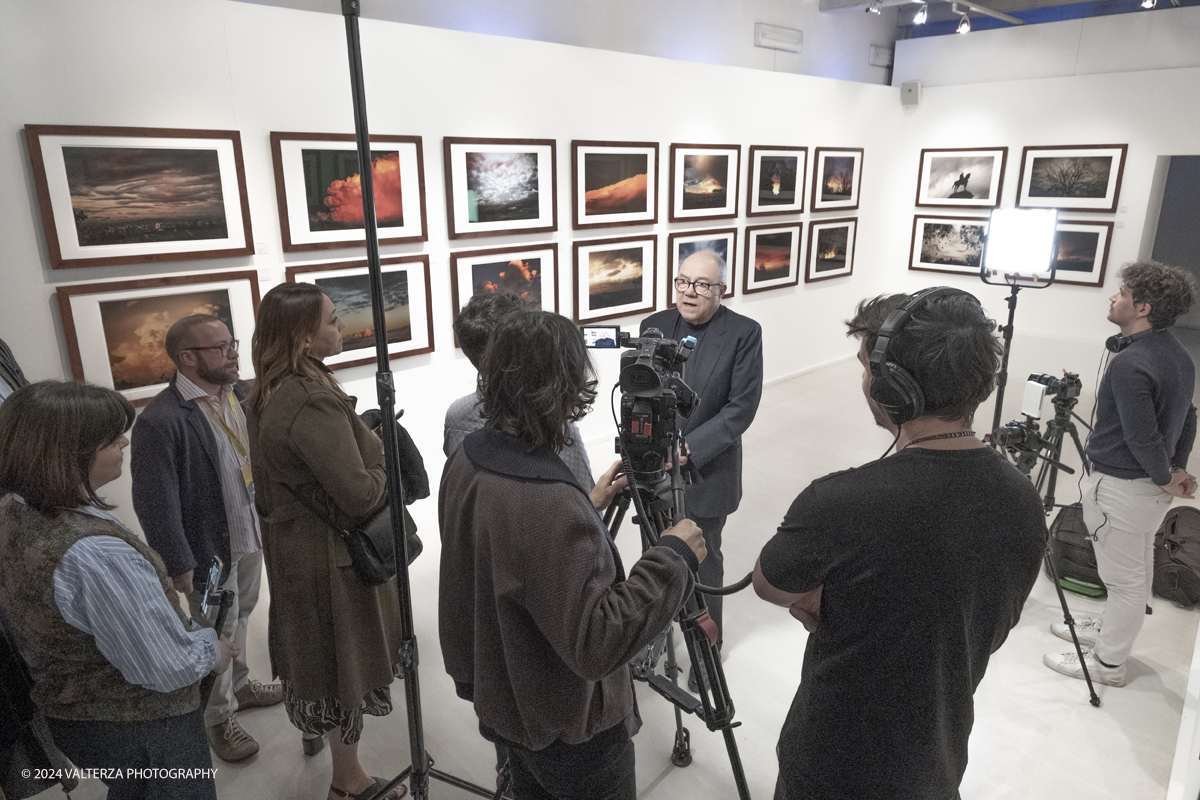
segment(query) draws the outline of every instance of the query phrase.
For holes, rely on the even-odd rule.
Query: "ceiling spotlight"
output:
[[[956,30],[957,34],[965,34],[970,32],[971,28],[969,17],[964,14]]]
[[[865,9],[866,12],[878,15],[882,13],[882,0],[874,0]]]
[[[1141,7],[1145,9],[1153,9],[1156,5],[1156,0],[1142,0]]]
[[[915,14],[911,24],[918,25],[924,24],[927,20],[928,10],[928,4],[922,4]]]

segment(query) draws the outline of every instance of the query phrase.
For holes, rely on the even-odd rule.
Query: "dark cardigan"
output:
[[[473,700],[481,725],[503,739],[536,751],[556,741],[577,745],[623,722],[634,734],[633,692],[627,663],[634,654],[668,626],[694,584],[685,551],[694,559],[683,540],[670,536],[644,553],[626,577],[613,541],[589,499],[560,459],[548,450],[532,450],[517,440],[487,429],[469,435],[446,465],[439,496],[442,548],[439,606],[439,633],[446,669],[464,696]]]

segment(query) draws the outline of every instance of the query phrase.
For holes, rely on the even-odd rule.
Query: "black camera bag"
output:
[[[1154,551],[1154,571],[1152,587],[1155,595],[1174,602],[1186,608],[1191,608],[1200,603],[1200,511],[1193,507],[1182,506],[1169,510],[1155,536]]]
[[[1091,536],[1084,523],[1081,503],[1062,506],[1050,527],[1050,560],[1063,588],[1089,596],[1102,596],[1108,594],[1099,575]]]

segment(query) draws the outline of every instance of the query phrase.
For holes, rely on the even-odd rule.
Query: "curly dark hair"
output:
[[[987,317],[976,299],[964,292],[934,299],[925,303],[893,339],[889,352],[891,360],[911,373],[925,395],[925,415],[948,421],[972,418],[975,410],[992,392],[1000,365],[1002,345],[995,335],[996,323]],[[862,340],[868,354],[874,349],[879,332],[890,313],[908,299],[908,294],[881,295],[860,302],[852,319],[846,321],[848,335]]]
[[[582,420],[596,396],[597,377],[579,330],[565,317],[548,311],[515,312],[501,320],[484,355],[478,379],[479,392],[482,399],[481,415],[499,430],[534,446],[546,446],[558,452],[572,443],[567,423]]]
[[[514,295],[507,293],[482,293],[472,297],[465,307],[460,311],[453,324],[453,329],[463,352],[474,366],[479,369],[488,343],[496,327],[503,318],[522,309],[522,301]]]
[[[1151,306],[1148,321],[1154,329],[1163,329],[1172,326],[1179,317],[1188,311],[1194,301],[1196,290],[1195,281],[1189,273],[1181,268],[1152,261],[1142,261],[1125,265],[1118,274],[1122,281],[1129,289],[1135,304],[1146,303]]]

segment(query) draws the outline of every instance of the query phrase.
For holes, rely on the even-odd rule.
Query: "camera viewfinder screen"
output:
[[[581,330],[583,334],[586,346],[590,348],[618,348],[620,326],[582,326]]]

